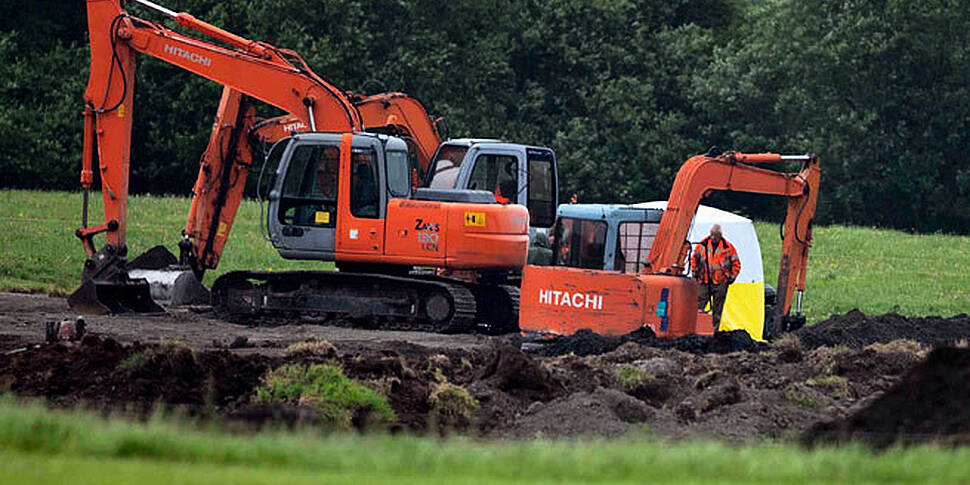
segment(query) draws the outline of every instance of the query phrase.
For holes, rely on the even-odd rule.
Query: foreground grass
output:
[[[810,261],[804,310],[812,322],[824,319],[830,314],[858,308],[867,313],[877,314],[894,311],[911,316],[950,315],[967,312],[970,303],[970,237],[939,235],[911,235],[896,231],[854,227],[830,226],[816,228]],[[81,195],[76,193],[1,190],[0,195],[0,289],[18,289],[44,292],[67,293],[76,288],[84,255],[73,233],[79,224]],[[217,275],[236,269],[304,269],[333,267],[323,262],[285,261],[259,233],[259,205],[251,200],[242,204],[218,270],[207,273],[206,283],[210,284]],[[189,206],[189,198],[138,196],[131,198],[129,212],[129,254],[136,255],[153,246],[163,244],[175,251]],[[780,243],[777,224],[758,222],[756,227],[762,247],[766,278],[769,283],[776,284]],[[93,194],[91,221],[100,221],[101,195]]]
[[[4,251],[0,263],[0,288],[63,294],[72,292],[78,285],[84,254],[79,241],[73,233],[80,226],[81,193],[10,190],[0,190],[0,247]],[[204,282],[209,285],[218,275],[231,270],[248,269],[259,270],[332,268],[331,264],[319,262],[284,260],[261,234],[259,226],[259,204],[247,200],[241,205],[217,271],[209,271]],[[191,201],[186,197],[135,196],[130,198],[128,216],[128,235],[129,259],[156,245],[165,245],[176,255]],[[89,221],[94,225],[103,222],[102,200],[99,192],[92,192]],[[98,245],[104,241],[103,237],[98,237]]]
[[[0,459],[4,465],[3,480],[12,483],[165,483],[308,483],[323,480],[336,483],[492,483],[530,482],[535,483],[830,483],[966,483],[970,472],[970,449],[910,448],[877,453],[856,447],[806,450],[787,445],[736,446],[708,443],[660,443],[641,438],[634,440],[578,442],[480,442],[409,437],[335,435],[322,437],[311,433],[265,433],[245,436],[193,429],[158,418],[147,424],[103,419],[89,413],[54,411],[0,399]]]

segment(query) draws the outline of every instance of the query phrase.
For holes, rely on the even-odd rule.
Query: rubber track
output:
[[[287,272],[233,271],[220,276],[212,286],[213,310],[222,318],[251,325],[283,325],[295,323],[320,323],[333,326],[360,327],[388,330],[404,330],[446,333],[466,332],[475,329],[476,303],[472,292],[460,282],[436,279],[401,277],[367,273],[348,273],[321,271],[291,271]],[[309,283],[331,280],[345,280],[350,283],[385,287],[369,290],[366,295],[356,294],[358,298],[362,296],[378,301],[385,299],[387,294],[405,293],[433,287],[446,292],[450,298],[453,308],[452,317],[443,322],[434,322],[420,314],[408,317],[366,315],[362,318],[350,312],[326,311],[313,307],[300,307],[296,304],[287,307],[285,311],[268,310],[262,307],[255,313],[234,311],[226,306],[229,298],[245,294],[268,295],[265,283],[271,279],[276,286],[290,286],[305,291]],[[273,295],[279,297],[280,291]],[[255,281],[255,286],[248,284]]]

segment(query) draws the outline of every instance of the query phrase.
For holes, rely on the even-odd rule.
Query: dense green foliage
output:
[[[903,483],[963,483],[970,470],[970,450],[963,448],[918,447],[877,452],[856,447],[804,449],[790,445],[693,442],[666,443],[651,440],[647,434],[616,441],[544,441],[496,442],[453,439],[445,441],[402,435],[320,435],[311,431],[291,433],[228,434],[217,429],[202,430],[159,418],[145,424],[105,419],[91,413],[52,411],[37,405],[23,405],[8,399],[0,400],[0,453],[6,482],[39,484],[136,482],[143,484],[196,483],[200,484],[223,483],[299,484],[306,483],[404,483],[425,484],[480,483],[668,483],[672,484]]]
[[[625,202],[665,198],[677,168],[686,157],[712,147],[753,151],[817,152],[824,169],[819,221],[884,225],[908,230],[970,232],[970,165],[964,152],[970,141],[970,48],[970,4],[957,0],[608,0],[411,1],[389,0],[251,1],[171,0],[163,3],[243,35],[299,51],[318,73],[342,88],[366,92],[404,91],[421,100],[432,113],[446,117],[449,136],[493,136],[552,147],[560,157],[563,195],[577,193],[581,201]],[[81,152],[81,97],[86,77],[87,52],[83,2],[46,0],[0,6],[0,127],[7,135],[0,143],[1,187],[68,188],[75,187]],[[133,192],[188,194],[218,100],[219,86],[152,59],[141,59],[137,73],[132,173]],[[779,205],[764,198],[719,196],[715,203],[756,216],[777,215]],[[134,6],[132,14],[158,18]]]

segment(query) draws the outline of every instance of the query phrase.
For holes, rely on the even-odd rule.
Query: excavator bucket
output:
[[[209,293],[196,276],[191,270],[179,265],[177,258],[165,246],[155,246],[137,257],[127,264],[129,278],[147,281],[150,297],[156,301],[167,306],[174,306],[209,303]]]
[[[173,269],[150,270],[140,269],[133,269],[128,272],[131,277],[146,280],[149,285],[151,298],[167,306],[174,306],[200,304],[209,304],[209,292],[199,281],[192,271],[179,268]]]
[[[117,281],[105,281],[101,282],[93,280],[84,281],[80,287],[68,297],[69,306],[83,314],[100,314],[133,312],[140,313],[160,313],[165,311],[151,299],[148,282],[143,279],[128,279]]]
[[[89,314],[128,313],[161,313],[165,310],[157,302],[162,302],[169,305],[182,305],[209,302],[208,292],[191,271],[179,266],[176,258],[164,246],[156,246],[125,265],[124,260],[111,254],[106,257],[101,253],[87,262],[81,286],[67,298],[69,305],[78,312]]]

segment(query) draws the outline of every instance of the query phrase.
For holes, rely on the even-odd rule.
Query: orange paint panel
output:
[[[561,267],[526,266],[523,275],[520,303],[520,328],[527,332],[548,333],[570,335],[582,329],[589,329],[602,335],[622,336],[648,325],[660,337],[675,337],[690,333],[711,334],[709,320],[705,331],[698,323],[696,306],[697,294],[696,282],[685,277],[662,275],[638,275],[599,270],[589,270]],[[663,320],[665,315],[667,320],[665,329]],[[662,297],[666,289],[666,300]]]
[[[514,204],[503,205],[494,204],[449,203],[448,207],[446,267],[460,269],[506,270],[522,268],[526,263],[528,252],[529,215],[526,207]]]
[[[399,257],[410,260],[419,261],[425,258],[436,266],[445,266],[447,219],[447,204],[440,202],[418,201],[391,199],[387,207],[385,241],[386,247],[385,254],[390,257]]]
[[[336,245],[336,259],[342,261],[350,261],[344,256],[352,253],[380,255],[383,251],[385,226],[384,219],[374,218],[361,218],[354,216],[351,210],[351,190],[339,190],[338,195],[336,233],[335,241]],[[344,133],[341,137],[339,171],[340,185],[344,187],[350,187],[351,171],[351,157],[353,133]]]
[[[529,266],[525,267],[521,289],[519,326],[522,331],[568,335],[582,329],[589,329],[604,335],[623,335],[643,326],[643,310],[642,284],[639,280],[620,273],[559,267]]]
[[[499,270],[522,268],[527,258],[528,234],[528,214],[525,207],[514,205],[480,204],[421,201],[394,199],[387,204],[386,254],[390,257],[410,258],[416,260],[431,258],[436,262],[435,266],[458,269],[466,268]],[[485,225],[466,224],[466,213],[480,214],[486,221]]]

